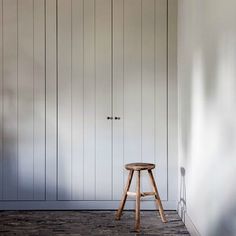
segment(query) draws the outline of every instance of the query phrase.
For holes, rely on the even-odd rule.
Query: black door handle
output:
[[[110,120],[114,119],[112,118],[114,117],[109,117],[108,115],[107,119]]]
[[[120,120],[120,117],[115,117],[115,120]]]

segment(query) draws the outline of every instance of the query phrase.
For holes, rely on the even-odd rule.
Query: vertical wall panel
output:
[[[142,51],[142,113],[142,125],[141,123],[142,131],[142,161],[144,162],[155,163],[155,108],[155,99],[155,41],[155,0],[146,0],[142,2]],[[145,186],[145,190],[151,191],[151,186],[148,174],[145,171],[143,174],[142,186]]]
[[[17,88],[17,68],[18,70],[17,63],[17,0],[3,0],[3,67],[3,167],[3,199],[12,200],[17,200],[17,133],[17,97],[18,93]]]
[[[33,95],[34,79],[33,65],[34,61],[33,40],[33,0],[18,0],[18,198],[22,200],[28,200],[33,199],[33,164],[34,160],[33,143],[33,121],[34,117],[33,110],[33,105],[34,93]]]
[[[95,167],[95,160],[96,156],[95,155],[96,151],[95,146],[95,128],[96,130],[95,123],[96,116],[95,99],[96,84],[95,81],[95,25],[95,11],[94,0],[85,0],[84,3],[84,199],[89,200],[95,200]]]
[[[46,6],[46,51],[46,200],[57,200],[57,58],[57,38],[56,30],[57,26],[56,15],[57,7],[56,0],[45,0]]]
[[[71,200],[71,188],[72,184],[71,165],[71,143],[72,139],[71,134],[71,123],[72,91],[72,72],[71,74],[72,65],[71,61],[72,57],[72,50],[71,37],[72,33],[71,29],[72,25],[71,18],[71,0],[58,0],[58,200]]]
[[[140,162],[142,158],[141,155],[141,0],[125,0],[124,3],[124,159],[125,163],[134,162]],[[127,177],[127,171],[126,174],[125,180]]]
[[[96,200],[110,200],[112,192],[112,161],[111,144],[112,140],[111,133],[112,121],[106,119],[106,116],[111,116],[111,70],[111,4],[111,0],[96,0],[95,15],[95,22],[96,26],[95,33],[95,51],[96,69],[95,67],[96,75]]]
[[[156,139],[155,148],[155,155],[157,165],[156,172],[157,181],[160,193],[162,199],[167,199],[167,0],[156,0],[156,4],[155,9],[156,13],[155,16],[155,91],[155,105],[156,109],[155,120],[155,135]]]
[[[1,0],[0,3],[0,200],[4,199],[3,198],[3,101],[2,103],[3,99],[3,40],[2,42],[3,36],[3,20],[2,22],[3,16],[3,0]]]
[[[123,12],[124,4],[124,0],[117,0],[113,2],[113,115],[122,118],[118,121],[115,121],[113,127],[113,200],[119,200],[122,195],[123,191],[123,177],[124,163],[123,134],[124,116],[123,112],[124,106],[124,92],[123,88],[124,84],[124,44],[123,40],[124,34],[124,10]]]
[[[84,85],[84,80],[83,76],[84,72],[83,69],[84,65],[83,58],[84,53],[83,48],[84,42],[83,38],[84,38],[83,32],[84,28],[83,0],[72,0],[72,128],[71,132],[72,138],[72,200],[83,200],[83,194],[84,172],[83,165],[84,161],[83,156],[83,149],[84,143],[83,139],[84,129],[84,121],[83,117],[84,103],[84,93],[83,89]]]
[[[141,0],[126,0],[124,8],[124,64],[124,120],[124,130],[125,134],[124,139],[125,147],[124,145],[125,158],[125,162],[130,162],[141,161]]]
[[[34,130],[34,169],[34,200],[45,200],[45,8],[43,0],[34,0],[34,92]]]

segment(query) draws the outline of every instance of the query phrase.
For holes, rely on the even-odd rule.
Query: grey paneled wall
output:
[[[2,110],[1,131],[2,144],[1,149],[1,173],[0,177],[1,187],[1,193],[0,198],[10,200],[41,200],[45,199],[45,20],[44,1],[38,0],[1,0],[0,4],[2,17],[1,38],[1,58],[2,62],[1,75],[1,106]]]
[[[74,200],[94,201],[101,200],[119,200],[123,189],[126,173],[123,169],[124,163],[138,161],[153,162],[157,164],[156,174],[161,195],[164,200],[168,199],[167,183],[168,165],[167,147],[167,4],[166,0],[0,0],[0,95],[1,99],[0,106],[0,200]],[[143,176],[143,188],[149,188],[149,181]],[[121,116],[121,120],[107,120],[107,116]]]

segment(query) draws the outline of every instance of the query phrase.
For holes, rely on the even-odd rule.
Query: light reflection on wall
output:
[[[183,0],[179,2],[179,70],[178,74],[179,84],[179,98],[180,116],[179,129],[180,134],[179,151],[180,159],[179,163],[180,167],[185,168],[186,188],[186,212],[202,235],[223,236],[236,235],[236,187],[235,183],[236,169],[236,75],[236,15],[232,8],[236,10],[236,2],[231,0],[226,1],[198,0]],[[185,124],[189,123],[189,126],[186,131]],[[186,100],[190,102],[186,106]]]

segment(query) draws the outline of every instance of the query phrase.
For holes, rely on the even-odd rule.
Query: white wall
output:
[[[183,217],[187,214],[186,221],[189,217],[201,235],[227,236],[236,235],[236,189],[235,184],[236,162],[236,111],[235,107],[236,99],[236,0],[179,0],[178,23],[178,64],[179,96],[179,169],[180,177],[179,210]]]

